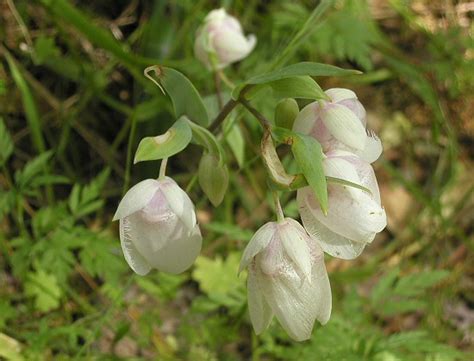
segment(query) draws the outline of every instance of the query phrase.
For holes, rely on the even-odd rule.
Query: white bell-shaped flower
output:
[[[203,25],[198,29],[194,47],[196,57],[211,70],[215,70],[224,68],[230,64],[243,59],[252,51],[256,44],[256,37],[253,35],[245,36],[239,22],[235,17],[228,15],[225,9],[221,8],[210,12],[205,19]]]
[[[200,230],[197,224],[193,203],[185,192],[169,176],[162,179],[147,179],[133,186],[125,195],[121,201],[113,219],[120,221],[120,240],[125,259],[134,272],[140,275],[145,275],[153,268],[169,273],[178,274],[190,267],[200,252],[202,241]]]
[[[353,259],[360,255],[367,243],[372,242],[376,234],[384,229],[386,225],[386,216],[385,211],[381,205],[380,194],[375,175],[371,165],[354,154],[346,151],[332,151],[327,153],[323,163],[324,171],[326,176],[342,179],[365,187],[370,193],[352,186],[333,183],[328,183],[328,196],[329,206],[327,215],[323,214],[312,190],[308,186],[297,191],[297,200],[303,224],[308,233],[317,240],[325,252],[335,257],[346,259]]]
[[[260,334],[266,329],[275,314],[282,326],[290,336],[297,341],[310,339],[315,319],[324,325],[330,318],[332,303],[330,284],[324,263],[324,255],[319,245],[309,236],[301,225],[293,219],[286,218],[279,222],[270,222],[261,227],[255,234],[245,249],[240,266],[240,271],[248,266],[248,303],[250,318],[256,333]]]
[[[326,101],[322,100],[311,103],[302,109],[295,120],[293,129],[304,134],[310,135],[317,139],[322,145],[324,151],[328,151],[336,149],[341,149],[353,152],[368,162],[371,163],[378,159],[382,151],[382,145],[379,138],[371,131],[366,131],[366,112],[364,108],[353,91],[341,88],[333,88],[324,91],[332,101]]]

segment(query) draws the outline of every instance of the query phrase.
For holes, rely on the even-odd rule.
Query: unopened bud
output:
[[[291,98],[287,98],[280,101],[277,105],[275,111],[275,124],[280,127],[288,129],[292,129],[295,120],[299,112],[299,108],[297,103],[295,99]]]
[[[228,186],[229,176],[227,166],[216,157],[218,156],[205,152],[202,157],[199,165],[198,178],[200,186],[211,202],[214,206],[218,206],[222,201]]]

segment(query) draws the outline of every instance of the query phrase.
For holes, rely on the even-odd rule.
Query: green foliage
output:
[[[60,299],[62,295],[61,289],[58,285],[56,277],[52,274],[47,274],[42,270],[38,270],[35,272],[30,272],[27,277],[27,280],[25,284],[25,294],[35,298],[35,308],[42,312],[47,312],[58,307],[60,303]]]
[[[188,145],[192,138],[192,132],[188,120],[185,116],[179,118],[167,132],[161,135],[153,137],[145,137],[140,142],[134,158],[134,163],[145,161],[161,159],[167,158],[180,152]]]

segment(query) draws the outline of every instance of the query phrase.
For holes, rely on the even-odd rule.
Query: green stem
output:
[[[160,165],[159,176],[158,180],[163,180],[165,178],[166,174],[166,169],[168,161],[168,158],[163,158]]]
[[[276,216],[277,214],[277,220],[278,222],[282,222],[284,219],[285,218],[284,215],[281,205],[278,192],[276,191],[272,191],[272,196],[274,201]]]
[[[136,125],[137,121],[136,116],[134,113],[131,117],[131,123],[129,136],[127,150],[127,154],[126,167],[124,181],[124,185],[122,193],[125,194],[125,193],[128,188],[129,183],[130,181],[130,177],[132,161],[132,149],[134,141],[136,130]]]

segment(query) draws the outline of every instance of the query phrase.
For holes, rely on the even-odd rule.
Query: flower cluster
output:
[[[295,115],[292,132],[315,138],[321,146],[324,154],[322,164],[324,175],[334,182],[328,182],[328,212],[324,214],[311,187],[298,188],[297,198],[302,224],[283,215],[279,208],[278,221],[267,223],[258,230],[245,248],[239,270],[248,269],[248,304],[251,321],[257,335],[266,330],[274,315],[293,340],[302,341],[310,338],[315,319],[324,324],[330,319],[332,300],[330,284],[324,262],[324,252],[341,259],[352,259],[360,255],[363,250],[386,225],[386,215],[382,206],[377,181],[371,163],[378,159],[382,151],[380,139],[372,132],[367,130],[366,112],[355,93],[347,89],[334,88],[326,91],[326,99],[311,103],[300,111],[295,100],[291,99]],[[144,276],[153,268],[173,274],[181,273],[190,267],[200,252],[202,239],[193,204],[187,194],[170,178],[160,171],[159,180],[147,179],[132,187],[120,202],[114,218],[120,221],[120,239],[125,258],[133,271]],[[238,21],[223,9],[211,11],[198,31],[195,46],[196,57],[212,71],[217,71],[247,56],[253,49],[256,41],[254,36],[245,37]],[[201,186],[213,204],[220,204],[226,191],[228,178],[227,169],[221,158],[205,152],[199,168]],[[200,137],[209,136],[206,130],[200,132]],[[274,157],[278,157],[272,143]],[[161,168],[166,169],[166,159]],[[153,147],[156,137],[151,140]],[[180,123],[183,128],[188,123]]]

